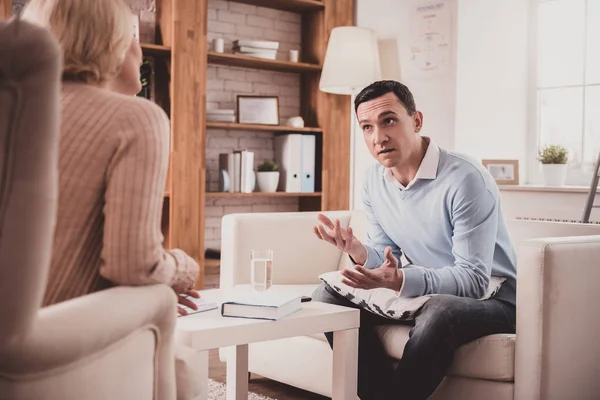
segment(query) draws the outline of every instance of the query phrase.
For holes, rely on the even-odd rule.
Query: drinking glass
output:
[[[251,250],[251,283],[254,290],[259,291],[264,291],[270,289],[272,285],[272,271],[273,251],[268,249],[266,250]]]

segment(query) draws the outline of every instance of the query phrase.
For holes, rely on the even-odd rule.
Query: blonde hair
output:
[[[63,79],[75,80],[93,84],[103,83],[115,77],[118,73],[124,61],[126,53],[134,37],[132,16],[131,9],[121,0],[31,0],[23,11],[22,19],[47,27],[59,41],[61,47],[63,60]]]

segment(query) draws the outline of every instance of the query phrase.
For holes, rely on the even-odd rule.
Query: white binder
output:
[[[302,166],[301,187],[301,191],[307,193],[315,192],[315,151],[316,137],[313,135],[302,135],[302,146],[301,150],[302,156]]]
[[[280,173],[278,191],[293,192],[297,193],[302,191],[302,134],[286,134],[274,137],[275,153],[275,158],[280,168]]]

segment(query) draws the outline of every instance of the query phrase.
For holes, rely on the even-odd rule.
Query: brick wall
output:
[[[231,52],[233,39],[271,40],[280,42],[277,59],[287,60],[289,50],[301,50],[301,20],[299,14],[219,0],[209,0],[208,29],[209,50],[214,38],[223,38],[225,43],[225,52]],[[300,114],[300,81],[298,75],[259,70],[209,65],[207,73],[207,108],[235,108],[237,94],[274,95],[279,97],[279,105],[280,119],[282,123],[288,118]],[[217,130],[208,130],[207,135],[207,190],[215,192],[218,188],[218,154],[237,149],[247,149],[255,152],[255,167],[266,158],[273,158],[273,133]],[[226,214],[240,212],[261,212],[294,211],[298,210],[298,198],[287,198],[258,197],[254,198],[209,198],[206,203],[206,228],[205,247],[220,248],[221,230],[221,217]]]

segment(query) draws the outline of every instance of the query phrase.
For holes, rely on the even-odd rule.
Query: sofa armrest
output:
[[[273,249],[273,284],[314,284],[319,282],[318,276],[323,273],[337,270],[342,252],[333,246],[320,240],[314,235],[313,228],[318,222],[316,212],[294,212],[290,213],[262,213],[230,214],[223,217],[222,224],[221,266],[220,273],[220,288],[228,288],[237,285],[250,283],[250,250],[255,249]],[[351,215],[350,211],[325,212],[330,218],[339,218],[343,225],[347,225]]]
[[[44,308],[39,311],[38,317],[28,336],[21,338],[17,337],[5,344],[5,350],[0,358],[0,375],[14,379],[37,376],[43,373],[45,377],[60,373],[66,368],[93,362],[100,353],[119,351],[118,344],[137,332],[144,330],[154,332],[155,344],[151,350],[156,361],[155,380],[159,389],[158,398],[164,399],[175,398],[175,389],[173,337],[176,317],[176,296],[172,289],[164,284],[138,287],[119,287],[109,289]]]
[[[600,391],[600,380],[598,376],[598,366],[600,362],[600,348],[597,341],[600,336],[600,315],[598,308],[600,277],[600,236],[581,236],[577,237],[536,239],[524,242],[518,249],[517,308],[515,371],[515,400],[531,400],[542,399],[553,400],[572,398],[595,398]]]

